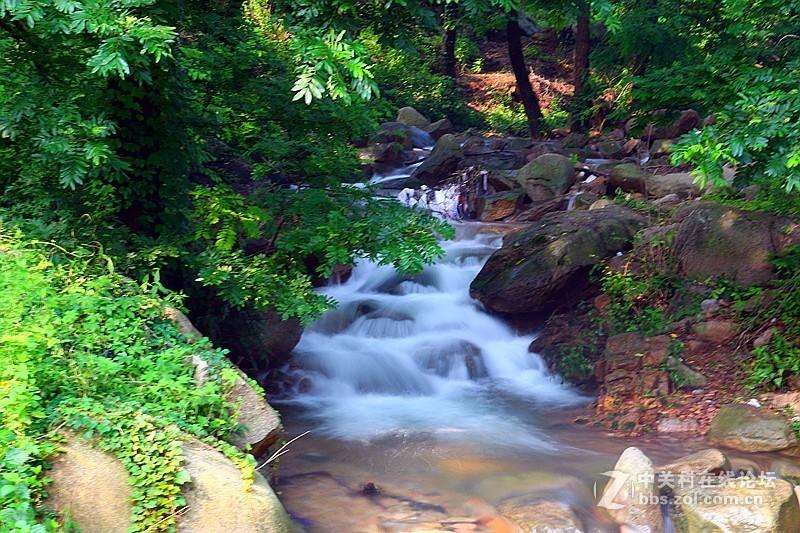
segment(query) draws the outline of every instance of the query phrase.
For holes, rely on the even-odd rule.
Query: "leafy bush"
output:
[[[606,269],[603,273],[601,279],[601,288],[604,294],[609,295],[609,303],[604,312],[606,316],[602,318],[610,335],[625,332],[639,332],[645,335],[652,335],[660,332],[667,323],[663,305],[659,305],[659,301],[668,290],[663,279],[654,277],[637,277],[629,273]]]
[[[95,247],[66,250],[54,244],[25,241],[17,231],[0,225],[0,461],[4,465],[0,474],[0,528],[4,531],[42,531],[55,528],[53,519],[41,514],[47,481],[43,469],[47,460],[57,451],[58,429],[66,426],[87,439],[96,438],[100,447],[116,455],[129,472],[132,485],[134,530],[160,531],[174,529],[176,511],[184,505],[180,485],[190,480],[182,467],[181,431],[194,436],[226,452],[252,476],[252,461],[224,441],[237,429],[236,407],[224,398],[235,376],[222,352],[211,347],[206,339],[190,345],[173,324],[163,317],[163,302],[155,296],[153,285],[139,285],[115,272],[111,260]],[[201,357],[211,365],[208,380],[200,387],[195,381],[191,356]]]

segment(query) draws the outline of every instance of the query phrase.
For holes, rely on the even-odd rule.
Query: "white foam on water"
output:
[[[530,409],[573,405],[586,400],[549,372],[541,358],[527,349],[535,335],[519,334],[501,320],[485,312],[469,295],[469,286],[490,254],[501,244],[498,235],[473,233],[443,244],[446,253],[442,260],[414,276],[400,276],[393,268],[364,261],[358,264],[347,282],[327,287],[322,291],[340,304],[305,331],[294,355],[294,363],[311,382],[310,389],[289,399],[305,405],[317,424],[315,432],[341,439],[367,440],[396,433],[426,433],[444,439],[461,439],[498,446],[523,446],[547,450],[556,448],[531,422]],[[522,419],[519,412],[520,402],[527,408]]]

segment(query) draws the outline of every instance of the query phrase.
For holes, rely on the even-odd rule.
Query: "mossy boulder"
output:
[[[618,189],[624,192],[646,194],[647,186],[648,174],[641,169],[636,163],[623,163],[610,166],[604,166],[600,170],[608,174],[608,190],[609,194],[615,194]]]
[[[546,201],[566,192],[575,182],[575,174],[574,165],[571,159],[561,154],[550,153],[541,155],[519,169],[516,179],[531,199],[535,202]]]
[[[788,418],[764,408],[759,408],[746,404],[731,404],[722,407],[711,423],[707,436],[710,442],[718,445],[749,452],[764,452],[781,450],[797,446],[798,440],[791,427]]]
[[[800,242],[800,224],[788,219],[757,211],[745,211],[711,202],[703,202],[680,209],[676,216],[680,221],[674,244],[674,251],[680,271],[687,276],[698,279],[725,277],[743,285],[764,284],[773,277],[773,266],[770,260],[775,255]]]
[[[491,256],[471,285],[470,294],[481,302],[490,310],[503,313],[529,313],[545,311],[580,295],[580,289],[587,285],[589,269],[604,259],[630,247],[635,233],[645,225],[644,217],[631,210],[620,206],[610,206],[604,209],[550,213],[527,229],[507,236],[502,247]]]

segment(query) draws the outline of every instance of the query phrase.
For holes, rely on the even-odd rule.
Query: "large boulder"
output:
[[[251,488],[245,485],[239,468],[220,452],[198,441],[191,440],[184,445],[185,467],[192,480],[184,491],[187,507],[187,511],[178,519],[178,532],[189,532],[232,531],[239,532],[287,533],[295,530],[287,513],[264,477],[257,472]]]
[[[104,533],[128,530],[132,508],[130,494],[131,488],[128,482],[128,475],[123,465],[114,457],[93,447],[86,442],[70,434],[66,434],[66,441],[61,447],[61,453],[55,459],[48,476],[52,481],[48,488],[48,504],[59,516],[67,517],[85,533]]]
[[[252,487],[246,487],[239,468],[222,453],[192,438],[188,438],[183,446],[184,467],[191,477],[190,483],[183,485],[183,493],[188,509],[178,517],[178,531],[190,532],[223,531],[281,533],[294,531],[290,518],[264,478],[257,472]],[[48,488],[50,504],[59,516],[68,518],[85,533],[102,533],[131,530],[131,487],[124,466],[114,457],[98,450],[89,443],[71,434],[66,434],[66,441],[49,474],[52,482]]]
[[[519,169],[516,179],[533,201],[538,202],[549,200],[566,192],[575,183],[575,174],[574,165],[571,159],[560,154],[551,153],[541,155],[526,165]]]
[[[231,443],[243,450],[248,450],[256,457],[264,454],[271,444],[275,442],[283,430],[279,414],[267,402],[263,393],[258,385],[253,385],[242,372],[238,370],[238,376],[228,395],[227,399],[239,405],[239,422],[242,429],[231,439]],[[172,307],[166,307],[165,316],[175,323],[189,342],[194,342],[200,339],[202,335],[182,312]],[[195,376],[198,386],[202,385],[207,378],[208,364],[198,356],[194,355],[191,362],[195,367]]]
[[[423,129],[428,128],[431,124],[429,119],[428,119],[418,111],[412,107],[404,107],[398,110],[396,121],[405,124],[405,125],[417,127]]]
[[[565,301],[570,292],[575,292],[587,283],[589,270],[605,258],[629,248],[635,234],[645,223],[643,217],[633,211],[620,206],[610,206],[605,209],[551,213],[525,230],[507,235],[502,247],[491,256],[471,285],[470,294],[484,304],[489,310],[505,313],[544,312]]]
[[[659,495],[654,483],[655,473],[652,461],[640,450],[634,447],[630,447],[623,451],[614,468],[611,479],[604,488],[599,504],[618,525],[629,528],[634,531],[650,531],[655,533],[664,531],[663,519],[658,501]]]
[[[699,279],[726,277],[742,285],[760,284],[769,281],[773,274],[773,267],[770,261],[771,257],[800,242],[800,223],[759,211],[744,211],[731,207],[709,202],[703,202],[681,210],[677,216],[681,221],[675,239],[674,248],[680,271],[687,276]]]
[[[461,145],[455,136],[451,134],[445,134],[438,139],[431,153],[412,173],[412,178],[416,179],[429,186],[436,186],[450,176],[456,169],[460,160],[464,157],[461,149]]]
[[[787,418],[764,408],[759,408],[746,404],[731,404],[722,407],[713,420],[708,431],[708,440],[715,444],[747,452],[762,452],[782,450],[798,445],[798,440],[791,427]]]
[[[522,531],[547,531],[571,533],[581,533],[585,528],[575,513],[568,505],[557,501],[544,500],[528,504],[516,502],[509,502],[502,504],[497,508],[500,514],[512,522]]]
[[[676,484],[677,515],[675,522],[678,530],[690,533],[735,532],[782,533],[796,531],[800,521],[800,509],[797,498],[791,484],[783,480],[769,480],[764,482],[750,478],[753,481],[731,479],[716,485],[695,486],[688,488],[680,488],[680,484]]]
[[[302,333],[302,327],[298,319],[284,319],[276,312],[270,309],[258,310],[247,308],[239,309],[221,305],[214,305],[199,299],[190,299],[191,316],[194,322],[216,345],[230,350],[230,358],[238,366],[256,370],[281,366],[289,360],[292,351],[299,341]]]

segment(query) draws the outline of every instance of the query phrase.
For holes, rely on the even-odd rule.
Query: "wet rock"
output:
[[[497,508],[499,512],[523,531],[552,531],[578,533],[584,531],[584,527],[577,515],[568,505],[561,502],[545,500],[529,504],[510,502],[502,504]]]
[[[420,348],[415,355],[415,359],[419,362],[420,366],[440,376],[445,377],[456,375],[456,377],[466,378],[474,380],[489,376],[480,348],[466,341],[454,341],[444,345],[437,345]]]
[[[455,171],[459,162],[463,157],[460,144],[452,134],[445,134],[439,138],[430,155],[412,172],[412,178],[417,179],[427,185],[432,187],[437,185],[443,181]]]
[[[566,192],[574,184],[575,174],[574,166],[571,158],[555,153],[541,155],[520,169],[517,174],[517,180],[534,202],[546,201]]]
[[[681,531],[694,532],[740,532],[783,533],[796,530],[796,526],[800,523],[800,509],[792,485],[784,480],[775,480],[768,486],[756,483],[751,487],[732,481],[715,486],[706,486],[677,491],[678,513],[676,524]]]
[[[390,142],[392,143],[379,144],[375,145],[372,158],[376,163],[380,163],[388,165],[398,165],[402,163],[404,158],[404,153],[405,147],[401,144],[397,142]]]
[[[637,448],[631,446],[622,453],[614,468],[614,476],[604,489],[599,504],[618,525],[639,531],[645,528],[649,531],[662,532],[664,526],[660,506],[650,502],[657,501],[659,495],[653,481],[655,473],[651,460]],[[615,482],[618,478],[622,483]]]
[[[687,109],[689,110],[682,111],[680,115],[670,126],[667,137],[676,138],[689,132],[698,127],[701,123],[701,119],[698,113],[692,109]]]
[[[453,133],[453,125],[449,119],[444,118],[430,124],[426,129],[426,130],[431,136],[434,140],[438,140],[442,136],[449,133]]]
[[[711,449],[702,450],[683,457],[657,468],[657,472],[676,474],[686,473],[695,475],[710,474],[717,474],[722,472],[726,472],[731,469],[731,465],[727,457],[719,450],[711,448]]]
[[[420,128],[413,126],[409,126],[409,137],[414,148],[429,148],[435,145],[435,140],[428,132]]]
[[[708,438],[710,442],[738,450],[751,452],[774,451],[786,449],[798,445],[798,440],[791,428],[788,420],[783,416],[763,408],[759,408],[744,404],[731,404],[722,407],[711,423],[708,433]]]
[[[731,320],[717,319],[713,319],[694,324],[692,328],[696,336],[701,340],[716,344],[722,344],[735,338],[739,331],[739,325],[735,322]]]
[[[409,126],[413,126],[424,129],[431,125],[430,120],[412,107],[404,107],[398,110],[397,118],[396,121]]]
[[[507,191],[485,196],[479,197],[477,207],[478,217],[481,221],[490,222],[499,221],[509,217],[515,213],[522,202],[522,191],[517,190]]]
[[[630,247],[634,235],[644,224],[644,219],[633,211],[617,205],[600,210],[560,212],[547,215],[528,229],[507,236],[502,247],[491,256],[471,285],[469,293],[492,311],[508,313],[535,312],[546,310],[567,301],[570,289],[576,290],[588,282],[587,274],[591,267],[606,258]]]
[[[709,202],[703,202],[680,209],[676,217],[681,223],[676,237],[674,249],[681,272],[689,277],[703,279],[724,276],[743,285],[763,284],[772,278],[774,269],[769,259],[792,245],[800,242],[800,225],[790,220],[762,212],[742,210]]]
[[[514,170],[519,169],[525,164],[524,152],[520,150],[499,150],[486,154],[465,154],[464,158],[458,164],[458,169],[465,169],[470,167],[474,167],[490,171]]]

